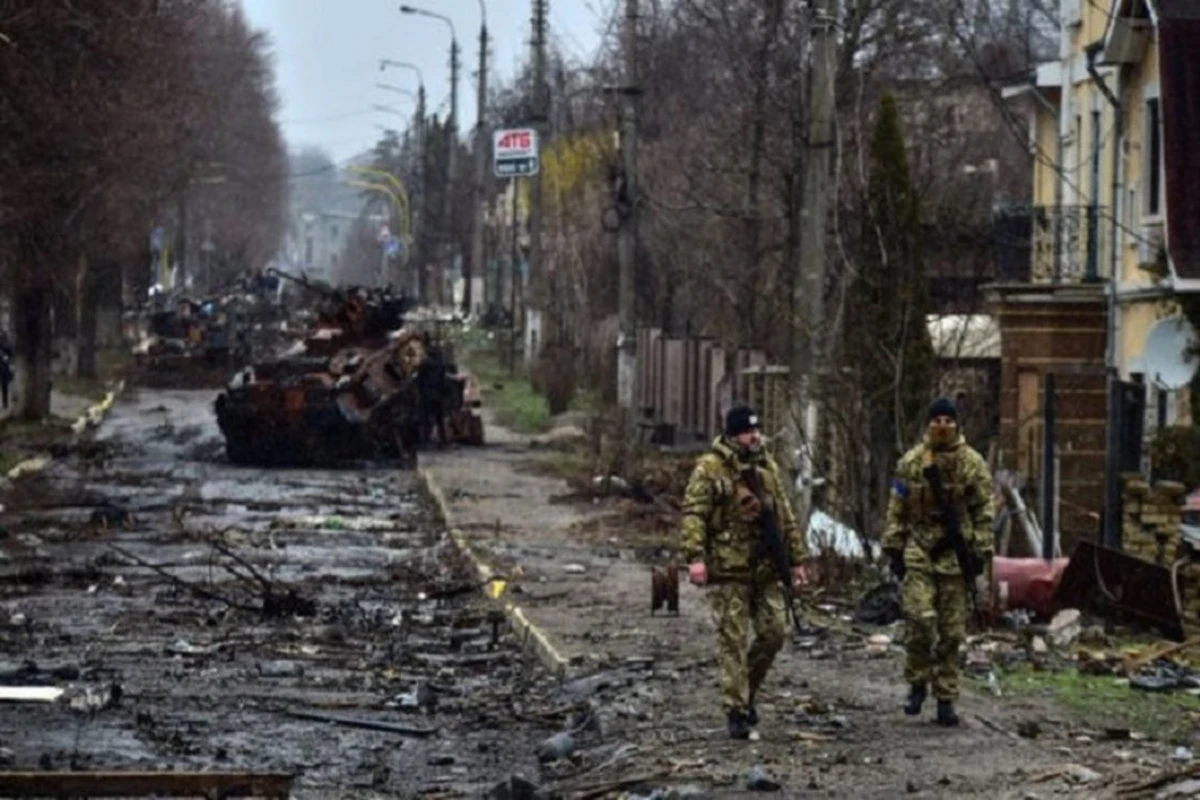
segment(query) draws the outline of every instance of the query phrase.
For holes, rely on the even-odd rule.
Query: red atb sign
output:
[[[537,174],[539,167],[537,131],[531,128],[499,130],[494,133],[494,172],[499,177],[511,177]]]

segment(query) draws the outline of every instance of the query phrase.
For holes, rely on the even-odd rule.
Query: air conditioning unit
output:
[[[1156,269],[1159,265],[1160,256],[1165,246],[1164,228],[1162,224],[1148,224],[1142,226],[1137,243],[1138,267],[1145,269]]]

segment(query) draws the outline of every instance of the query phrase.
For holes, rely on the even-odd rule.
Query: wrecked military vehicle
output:
[[[256,363],[239,371],[214,403],[218,422],[226,444],[226,454],[233,463],[261,466],[334,466],[351,461],[374,460],[398,461],[402,467],[415,467],[417,447],[427,439],[430,403],[434,400],[443,412],[448,441],[463,443],[483,443],[482,422],[473,409],[479,405],[477,388],[470,376],[459,375],[452,365],[431,385],[427,362],[441,350],[426,337],[403,326],[408,299],[385,291],[357,289],[336,290],[280,273],[321,297],[315,325],[306,338],[276,358]]]

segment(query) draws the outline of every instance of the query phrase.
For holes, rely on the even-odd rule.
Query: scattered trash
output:
[[[886,582],[878,585],[869,591],[861,598],[854,611],[852,617],[853,621],[860,624],[889,625],[901,619],[902,613],[900,598],[900,586],[894,582]]]
[[[259,662],[256,666],[259,675],[265,678],[281,678],[302,677],[304,673],[304,668],[302,664],[296,661],[279,660],[275,661]]]
[[[754,766],[748,774],[746,784],[747,789],[753,791],[778,791],[782,789],[782,785],[774,779],[760,766]]]
[[[550,737],[541,744],[537,751],[537,756],[540,762],[545,763],[553,762],[567,758],[575,752],[575,741],[570,733],[560,732]]]
[[[429,737],[436,733],[436,729],[430,728],[422,728],[379,720],[364,718],[349,717],[298,710],[289,710],[284,713],[295,718],[323,722],[345,726],[392,733],[421,738]]]
[[[1190,748],[1183,746],[1178,746],[1172,753],[1171,760],[1182,762],[1188,762],[1194,759],[1193,751]]]
[[[1081,613],[1078,609],[1065,609],[1056,613],[1047,627],[1047,634],[1051,642],[1057,647],[1066,647],[1074,643],[1079,637],[1082,632]]]
[[[15,702],[42,702],[51,703],[56,702],[64,695],[65,690],[54,687],[0,687],[0,701]]]
[[[564,571],[570,574],[582,574],[586,572],[586,567],[580,564],[573,563],[564,566]]]
[[[410,691],[396,695],[393,702],[398,708],[407,710],[428,709],[435,708],[437,701],[437,696],[427,683],[419,683]]]
[[[1070,764],[1065,767],[1063,771],[1063,777],[1069,782],[1079,784],[1089,784],[1100,780],[1104,777],[1101,773],[1078,764]]]
[[[118,705],[123,694],[123,689],[119,684],[113,683],[106,687],[99,688],[91,687],[86,687],[81,690],[72,691],[68,695],[68,705],[72,710],[83,713],[93,714],[105,709]]]

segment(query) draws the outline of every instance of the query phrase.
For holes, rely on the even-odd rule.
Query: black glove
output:
[[[889,550],[887,553],[890,563],[890,570],[897,580],[903,582],[906,571],[906,566],[904,560],[903,552],[896,550]]]

